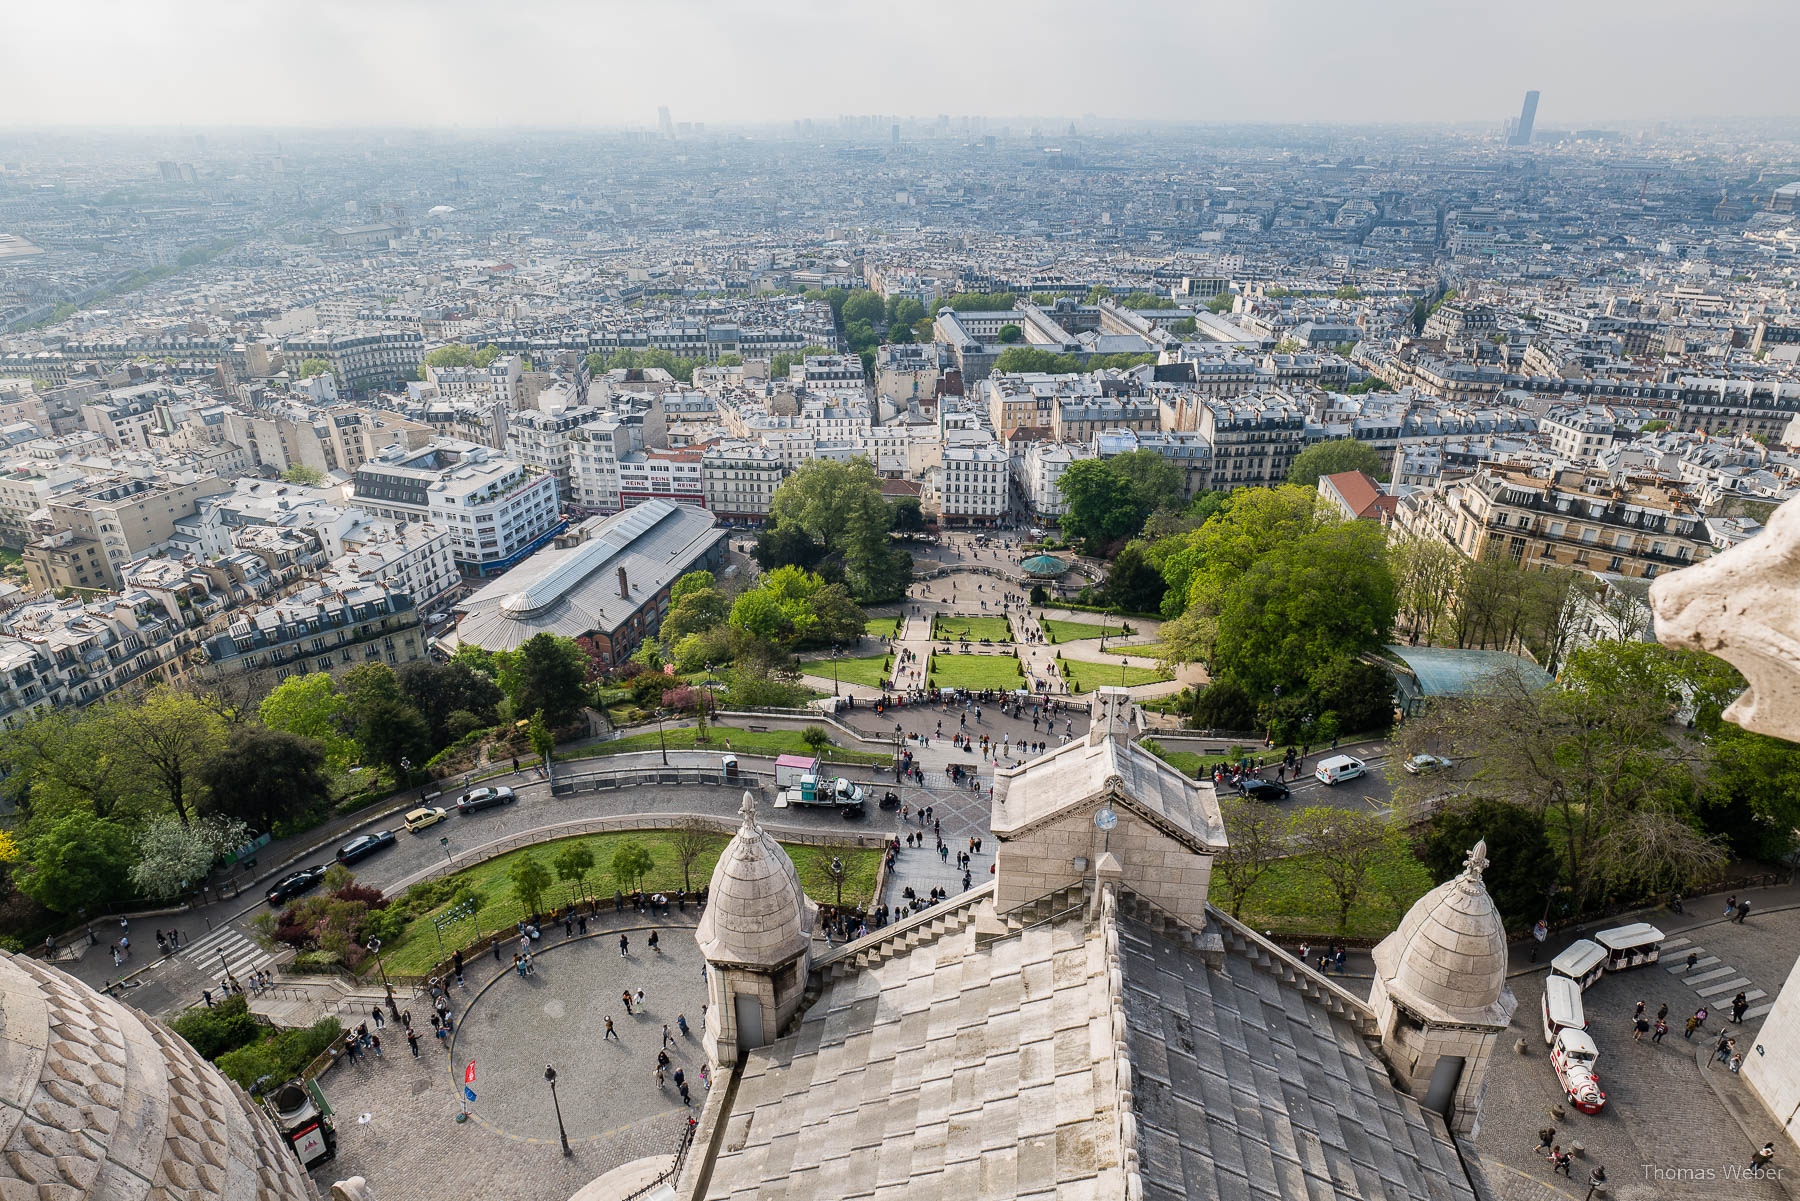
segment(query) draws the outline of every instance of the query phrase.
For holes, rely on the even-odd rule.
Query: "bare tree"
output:
[[[1284,814],[1263,804],[1232,796],[1220,797],[1220,807],[1228,839],[1228,848],[1214,858],[1212,874],[1215,895],[1222,895],[1233,918],[1239,917],[1244,903],[1258,881],[1287,849],[1288,823]]]
[[[692,891],[690,876],[691,866],[698,858],[712,847],[718,837],[718,833],[704,822],[690,818],[672,828],[670,843],[682,871],[684,891]]]
[[[1395,577],[1398,608],[1398,626],[1414,646],[1422,640],[1429,643],[1438,636],[1460,587],[1467,560],[1455,548],[1434,538],[1403,538],[1392,543],[1389,550],[1390,564]]]
[[[1606,831],[1597,845],[1598,872],[1605,882],[1622,888],[1650,886],[1656,892],[1682,893],[1716,878],[1730,860],[1720,836],[1706,837],[1670,811],[1644,810],[1621,815]]]

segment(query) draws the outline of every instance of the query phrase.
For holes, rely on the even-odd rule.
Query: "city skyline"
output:
[[[1800,86],[1781,54],[1800,31],[1800,12],[1737,1],[1716,6],[1703,23],[1675,4],[1516,5],[1471,56],[1461,22],[1418,0],[1402,0],[1360,12],[1307,2],[1208,13],[1128,0],[1096,23],[1091,8],[1070,3],[961,7],[929,2],[892,21],[807,3],[708,6],[687,0],[655,7],[545,3],[514,8],[500,24],[478,3],[317,4],[298,29],[254,8],[206,1],[125,6],[89,1],[10,12],[13,33],[0,48],[0,108],[9,126],[583,127],[656,129],[659,104],[680,120],[736,127],[855,112],[920,118],[981,113],[997,120],[1065,119],[1229,123],[1336,122],[1346,124],[1504,124],[1526,86],[1543,89],[1550,128],[1709,117],[1800,117]],[[946,29],[968,53],[1034,62],[1042,91],[1021,93],[1008,71],[968,71],[942,49]],[[80,46],[83,62],[129,59],[131,70],[87,73],[73,89],[58,45]],[[1703,33],[1749,22],[1759,36],[1726,42]],[[1677,87],[1644,87],[1657,77],[1680,80]]]

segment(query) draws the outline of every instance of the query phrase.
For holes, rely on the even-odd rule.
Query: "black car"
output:
[[[358,837],[340,847],[336,854],[337,862],[347,864],[355,862],[394,844],[394,835],[389,831],[380,831]]]
[[[1277,802],[1287,799],[1290,795],[1290,789],[1283,783],[1264,780],[1251,780],[1239,786],[1240,792],[1246,799],[1265,802]]]
[[[281,905],[315,886],[323,879],[327,865],[320,864],[304,868],[294,872],[274,883],[266,894],[268,902],[273,906]]]
[[[501,786],[486,786],[464,793],[457,801],[457,812],[465,815],[488,807],[513,803],[517,799],[511,787]]]

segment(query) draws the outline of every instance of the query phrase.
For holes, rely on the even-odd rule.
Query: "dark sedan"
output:
[[[1246,799],[1271,803],[1283,801],[1289,797],[1290,789],[1283,783],[1264,780],[1251,780],[1241,785],[1239,790]]]
[[[358,837],[340,847],[336,854],[336,861],[343,864],[353,863],[394,844],[394,835],[388,831],[381,831]]]
[[[321,864],[300,869],[277,881],[271,886],[266,895],[270,906],[278,906],[313,888],[322,880],[326,870],[326,865]]]

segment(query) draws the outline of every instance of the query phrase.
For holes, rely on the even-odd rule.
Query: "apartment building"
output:
[[[834,395],[847,398],[864,396],[866,392],[866,379],[860,357],[852,354],[808,355],[800,362],[790,367],[789,382],[796,388],[813,394]]]
[[[935,343],[885,344],[877,349],[875,364],[876,394],[903,407],[910,401],[934,396],[946,360]]]
[[[287,361],[296,364],[310,358],[322,359],[329,364],[341,390],[360,391],[377,387],[396,387],[415,376],[424,354],[424,335],[414,330],[384,328],[379,330],[337,331],[322,329],[284,339],[282,350]]]
[[[645,447],[644,424],[640,415],[609,414],[591,420],[568,433],[568,448],[570,459],[570,493],[567,508],[571,513],[585,515],[617,513],[621,507],[619,459]]]
[[[1168,461],[1180,474],[1184,498],[1190,498],[1211,488],[1214,465],[1214,449],[1208,440],[1195,431],[1157,431],[1141,433],[1129,430],[1108,430],[1096,435],[1092,442],[1097,457],[1103,459],[1147,449]]]
[[[939,490],[941,520],[949,526],[991,526],[999,524],[1010,510],[1010,458],[997,442],[944,447]]]
[[[1160,402],[1146,398],[1116,397],[1102,397],[1094,399],[1065,399],[1058,402],[1053,410],[1052,437],[1059,442],[1087,443],[1102,432],[1121,429],[1144,433],[1160,431],[1162,419]]]
[[[453,555],[458,570],[469,576],[486,576],[502,572],[550,540],[562,526],[555,479],[475,443],[441,440],[416,451],[392,446],[357,470],[352,494],[357,504],[376,515],[399,521],[425,521],[450,532]]]
[[[653,498],[696,507],[704,507],[703,452],[695,447],[677,450],[642,450],[632,452],[618,459],[620,507],[626,510]]]
[[[424,658],[427,645],[418,610],[410,594],[380,584],[334,573],[282,600],[234,614],[226,630],[202,641],[197,674],[204,680],[216,680],[254,672],[266,673],[275,681],[313,672],[340,674],[365,663],[379,662],[395,667]]]
[[[584,406],[568,408],[550,408],[520,411],[511,415],[507,423],[506,452],[509,457],[548,475],[555,480],[559,502],[566,504],[573,496],[571,469],[570,434],[581,426],[602,416],[600,409]]]
[[[430,611],[459,587],[461,580],[453,553],[453,541],[450,531],[427,523],[394,524],[385,520],[362,520],[345,532],[340,539],[345,551],[329,563],[331,573],[381,585],[410,596],[421,611]]]
[[[524,364],[518,355],[499,355],[486,366],[442,367],[425,366],[425,377],[428,384],[435,386],[440,396],[450,398],[486,394],[502,399],[509,408],[520,408]]]
[[[1552,408],[1540,418],[1539,429],[1557,455],[1576,463],[1592,463],[1613,444],[1614,423],[1610,413],[1598,406]]]
[[[1294,399],[1280,392],[1267,392],[1230,399],[1208,400],[1198,406],[1199,433],[1212,447],[1211,488],[1222,490],[1272,486],[1283,482],[1294,458],[1305,445],[1307,418],[1304,408]]]
[[[177,522],[195,513],[197,499],[232,490],[232,483],[215,477],[141,476],[110,480],[68,492],[51,500],[36,537],[25,546],[24,559],[34,589],[73,587],[117,589],[121,583],[120,569],[131,560],[166,545],[177,532]],[[91,582],[80,582],[84,574]]]
[[[766,523],[774,493],[785,474],[779,458],[756,443],[736,440],[715,442],[702,447],[701,478],[705,508],[728,525],[756,527]]]
[[[56,462],[21,456],[0,462],[0,544],[15,550],[21,549],[31,536],[27,521],[31,514],[47,506],[54,497],[86,486],[90,477],[78,470],[62,466]]]
[[[1067,501],[1059,486],[1061,478],[1073,462],[1095,457],[1095,451],[1089,446],[1064,444],[1046,441],[1031,441],[1024,444],[1023,452],[1014,457],[1015,476],[1014,481],[1022,503],[1033,521],[1043,524],[1056,524],[1067,511]]]
[[[1782,437],[1789,423],[1800,411],[1800,382],[1773,380],[1684,378],[1673,422],[1674,428],[1684,431],[1702,430],[1711,435],[1738,434],[1759,435],[1776,442]]]
[[[122,449],[147,451],[151,449],[151,433],[162,428],[159,406],[172,398],[170,388],[160,384],[146,384],[109,390],[105,395],[81,406],[81,414],[85,427],[101,435],[112,446]],[[192,395],[187,389],[181,389],[183,396]]]
[[[1473,560],[1500,553],[1528,566],[1579,568],[1647,580],[1709,557],[1712,548],[1706,523],[1688,492],[1655,476],[1627,477],[1616,482],[1604,472],[1578,467],[1544,471],[1527,465],[1498,464],[1441,488],[1442,518],[1424,523],[1441,529],[1445,538]]]
[[[186,670],[188,653],[197,645],[198,635],[180,614],[143,590],[136,589],[91,603],[45,600],[26,604],[6,614],[0,634],[0,725],[11,728],[45,708],[72,709],[115,696],[127,690],[175,680]]]

